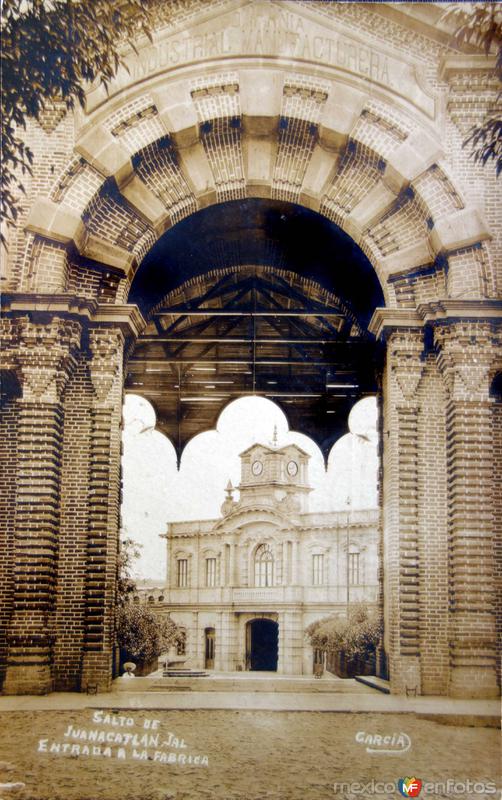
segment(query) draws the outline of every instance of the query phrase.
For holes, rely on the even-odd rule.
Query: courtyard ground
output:
[[[499,795],[490,793],[490,784],[498,781],[499,731],[493,728],[446,725],[410,714],[193,709],[187,710],[86,708],[71,710],[2,710],[0,748],[0,797],[4,800],[197,800],[349,800],[362,797],[401,798],[396,783],[400,777],[414,776],[427,783],[453,781],[458,785],[449,790],[440,786],[434,794],[425,787],[421,797],[482,798]],[[355,783],[365,787],[341,787],[335,792],[334,783]],[[383,782],[385,787],[371,786],[371,781]],[[481,793],[479,783],[489,784]],[[469,779],[473,786],[461,788]]]

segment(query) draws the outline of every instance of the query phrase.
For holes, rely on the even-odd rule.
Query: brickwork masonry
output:
[[[120,431],[124,359],[140,329],[130,321],[137,311],[126,304],[131,281],[146,252],[171,225],[209,205],[237,197],[282,198],[317,211],[340,226],[367,255],[382,285],[387,309],[376,312],[370,328],[388,348],[381,393],[381,573],[385,623],[385,648],[393,691],[491,697],[497,690],[502,616],[495,589],[501,582],[500,505],[501,429],[500,397],[489,389],[500,370],[501,324],[500,192],[490,167],[477,167],[462,150],[462,131],[491,101],[490,65],[470,60],[447,62],[452,50],[433,34],[417,33],[412,20],[396,22],[381,5],[297,2],[303,26],[320,25],[372,43],[379,75],[361,77],[356,63],[340,66],[276,53],[199,60],[155,75],[133,70],[122,92],[99,98],[90,91],[88,112],[74,117],[52,108],[40,125],[28,122],[26,137],[35,154],[33,176],[24,180],[27,193],[3,263],[2,376],[0,503],[0,680],[4,693],[41,693],[56,689],[108,688],[111,676],[120,502]],[[414,95],[393,86],[387,64],[405,58],[415,65],[407,73]],[[197,27],[209,5],[199,0],[178,4],[179,24]],[[174,29],[159,5],[159,36]],[[215,3],[210,24],[219,27]]]

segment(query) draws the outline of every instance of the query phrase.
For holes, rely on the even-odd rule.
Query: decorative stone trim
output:
[[[460,210],[436,222],[430,236],[431,245],[436,253],[457,250],[491,238],[489,231],[480,211],[473,207]]]

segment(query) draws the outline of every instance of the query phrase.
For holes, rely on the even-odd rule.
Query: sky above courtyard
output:
[[[288,421],[280,408],[266,398],[246,397],[235,401],[225,408],[219,418],[216,429],[207,431],[193,438],[185,448],[178,472],[174,447],[164,435],[155,429],[155,411],[143,397],[128,395],[124,404],[122,536],[133,539],[141,545],[141,555],[135,566],[135,578],[162,582],[165,578],[165,540],[159,537],[166,531],[167,522],[218,518],[228,480],[237,487],[240,480],[240,453],[255,442],[272,445],[276,427],[278,447],[294,442],[310,454],[309,481],[314,490],[310,496],[310,511],[334,511],[347,508],[347,497],[352,509],[373,508],[377,506],[377,408],[375,398],[365,398],[354,406],[349,417],[349,433],[339,439],[330,452],[327,471],[320,450],[313,440],[299,432],[289,430]]]

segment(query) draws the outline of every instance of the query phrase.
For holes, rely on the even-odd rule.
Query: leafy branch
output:
[[[383,633],[382,620],[376,612],[370,612],[363,603],[355,603],[349,610],[348,619],[330,616],[317,621],[308,626],[305,632],[312,646],[326,652],[344,652],[349,659],[360,657],[366,657],[375,652]]]
[[[120,607],[126,605],[132,594],[137,591],[136,583],[132,575],[133,563],[140,557],[142,545],[130,538],[120,540],[118,563],[117,603]]]
[[[453,40],[458,47],[465,45],[473,45],[483,50],[487,57],[491,52],[496,51],[496,61],[495,72],[499,82],[502,82],[502,4],[497,2],[482,2],[474,3],[453,3],[442,15],[441,20],[450,20],[455,26]],[[463,147],[470,147],[471,157],[484,166],[490,160],[495,160],[496,175],[502,171],[502,94],[499,90],[495,107],[490,110],[481,123],[472,127],[468,136],[463,143]]]
[[[19,216],[19,193],[25,193],[22,176],[32,173],[33,153],[23,140],[22,134],[28,118],[40,121],[46,108],[61,104],[70,111],[77,103],[85,107],[85,86],[97,80],[107,88],[121,65],[125,66],[123,45],[127,43],[136,51],[134,40],[143,34],[150,39],[151,5],[148,0],[4,0],[1,21],[2,46],[0,55],[2,80],[1,109],[2,170],[0,211],[7,224],[12,226]]]

